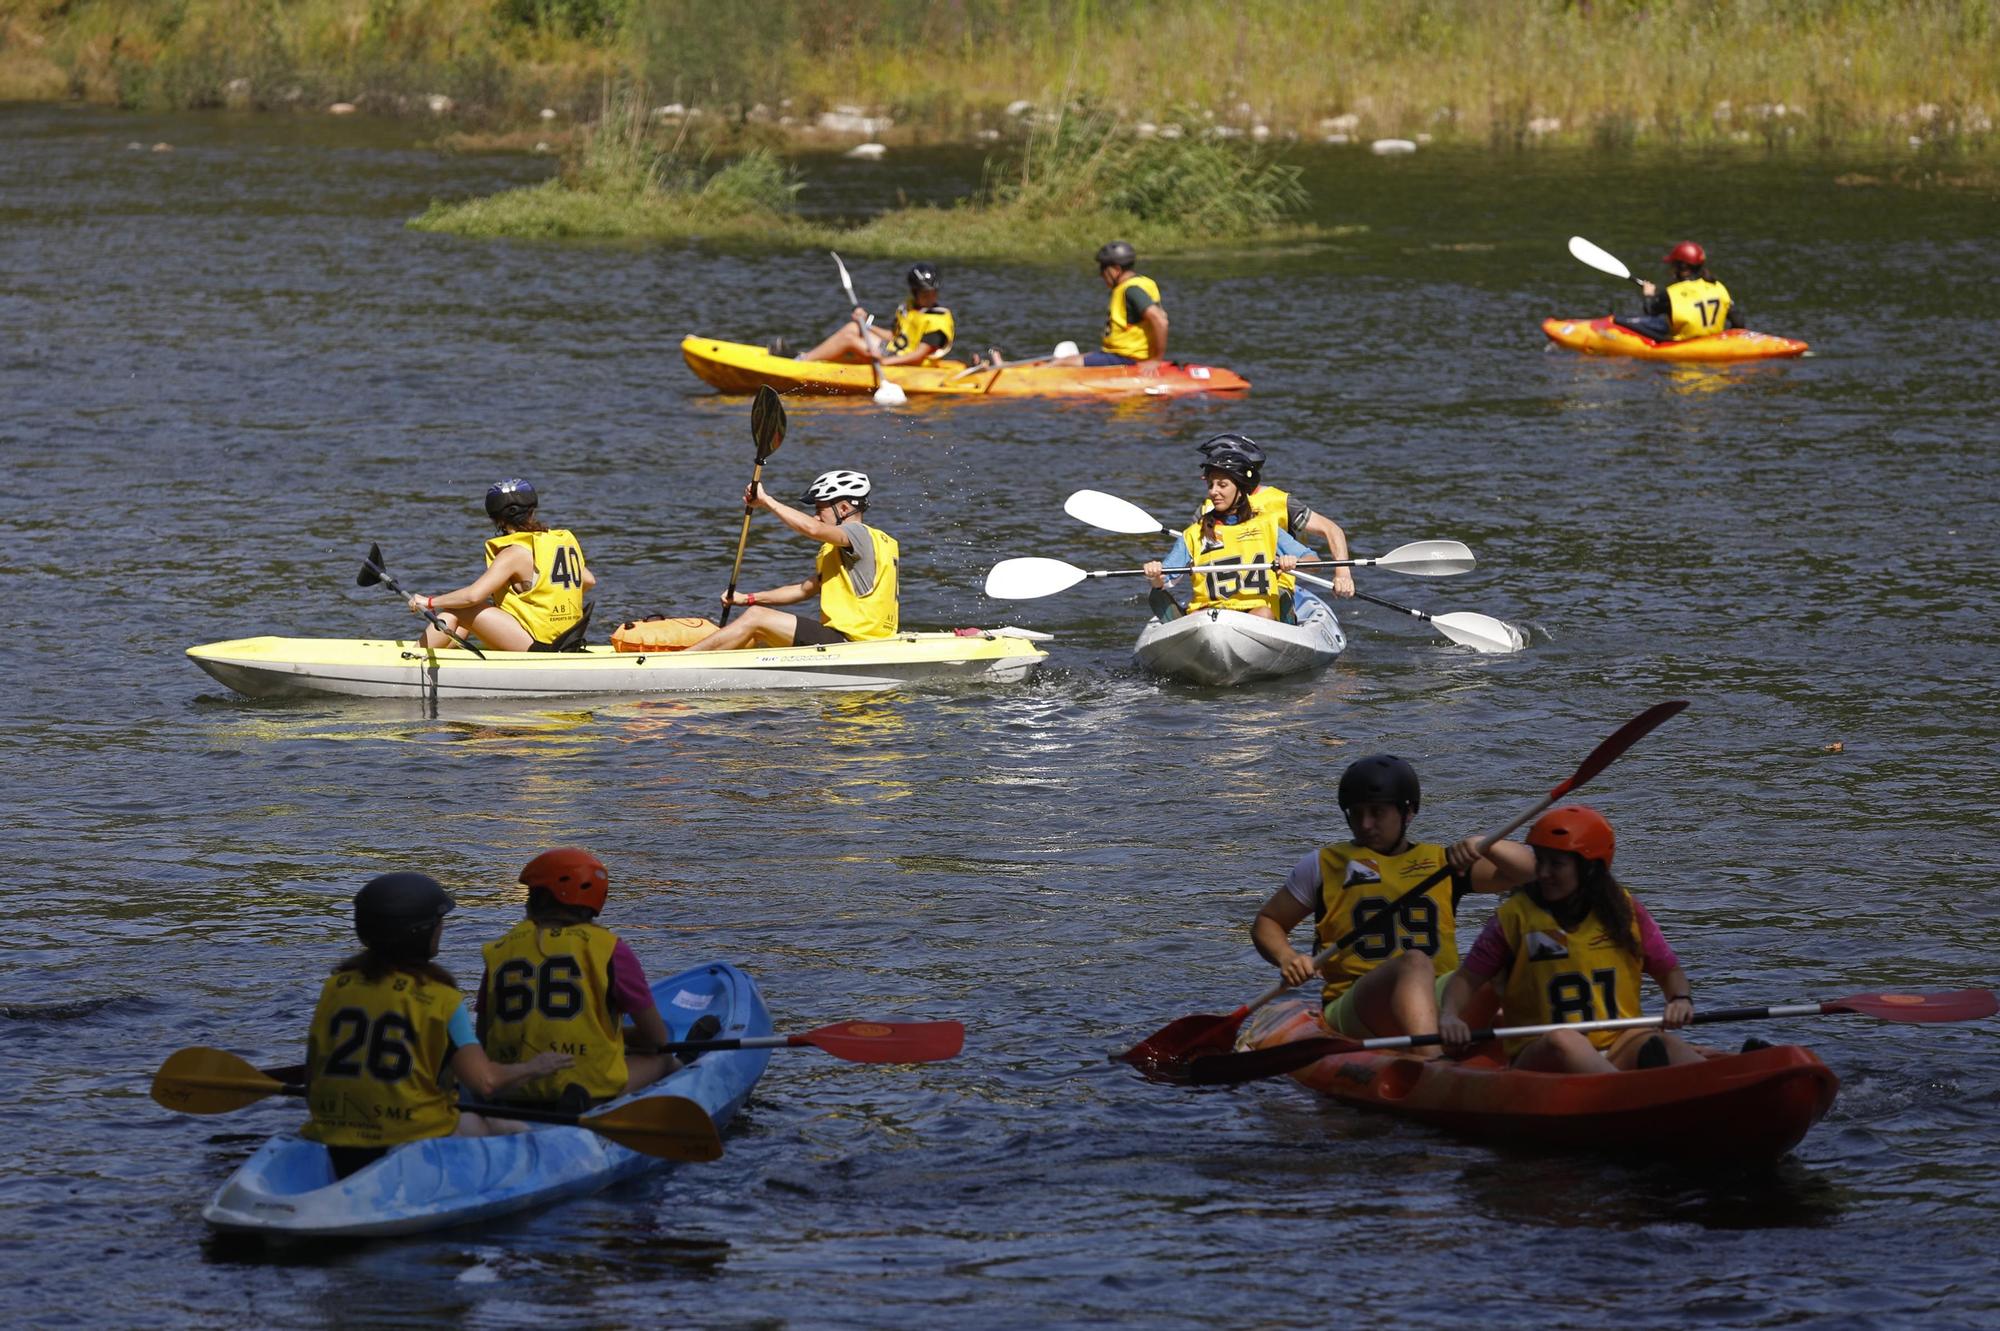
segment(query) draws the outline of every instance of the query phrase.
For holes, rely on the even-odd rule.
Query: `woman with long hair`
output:
[[[577,539],[567,529],[551,529],[537,517],[538,495],[529,481],[515,477],[488,488],[484,508],[499,533],[485,542],[486,570],[473,583],[445,594],[412,594],[407,604],[414,614],[434,613],[446,624],[449,634],[427,627],[421,642],[427,649],[455,645],[470,633],[492,649],[504,651],[554,651],[572,646],[564,636],[579,637],[586,613],[584,594],[597,580],[585,565]]]

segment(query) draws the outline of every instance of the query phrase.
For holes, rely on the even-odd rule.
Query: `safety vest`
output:
[[[582,617],[585,564],[575,537],[565,529],[542,531],[515,531],[487,540],[485,550],[488,567],[503,550],[514,545],[528,548],[534,560],[535,581],[527,591],[515,591],[510,583],[496,594],[495,604],[518,621],[538,643],[551,643]]]
[[[1216,522],[1211,543],[1199,520],[1180,534],[1194,566],[1227,562],[1267,566],[1192,576],[1191,609],[1217,608],[1247,611],[1263,608],[1276,614],[1279,600],[1278,575],[1268,567],[1277,557],[1277,536],[1282,522],[1269,514],[1253,512],[1251,516],[1236,523]]]
[[[1290,531],[1289,493],[1275,486],[1261,485],[1249,494],[1253,517],[1273,516],[1281,530]],[[1297,586],[1295,575],[1288,573],[1277,574],[1276,584],[1281,594],[1291,594]],[[1200,513],[1205,516],[1213,507],[1212,502],[1204,500]]]
[[[1156,303],[1160,303],[1160,293],[1156,283],[1148,277],[1131,274],[1120,281],[1110,293],[1109,310],[1101,347],[1105,353],[1121,356],[1134,360],[1145,360],[1151,351],[1143,321],[1129,317],[1126,293],[1135,285]]]
[[[1616,943],[1594,912],[1575,928],[1565,931],[1552,914],[1521,889],[1505,897],[1496,914],[1513,959],[1499,986],[1509,1025],[1537,1025],[1640,1016],[1641,957]],[[1622,1034],[1615,1030],[1584,1033],[1594,1046],[1607,1048]],[[1507,1041],[1509,1055],[1530,1043],[1532,1036]]]
[[[1666,289],[1670,313],[1670,341],[1680,341],[1719,333],[1724,330],[1732,302],[1726,287],[1718,282],[1702,279],[1690,279],[1671,284]]]
[[[595,924],[540,925],[525,919],[500,939],[482,946],[486,975],[481,1017],[485,1024],[482,1041],[490,1058],[503,1063],[521,1062],[548,1050],[572,1055],[571,1067],[509,1088],[506,1099],[555,1102],[568,1085],[580,1086],[594,1102],[623,1094],[628,1078],[620,1015],[611,1009],[609,984],[612,954],[618,940],[615,934]]]
[[[925,335],[934,332],[942,333],[945,339],[943,347],[937,349],[935,356],[945,355],[955,338],[955,322],[949,309],[940,305],[925,309],[914,309],[899,305],[895,318],[895,334],[888,347],[891,353],[898,354],[911,350],[924,340]]]
[[[871,526],[864,526],[874,546],[875,582],[866,597],[857,594],[844,566],[841,548],[830,542],[821,545],[816,561],[822,623],[855,641],[884,639],[896,635],[899,621],[897,562],[900,549],[895,539]]]
[[[382,1147],[454,1133],[460,1115],[446,1069],[451,1050],[447,1025],[464,1000],[456,988],[399,968],[371,981],[358,970],[339,970],[324,982],[310,1028],[307,1059],[309,1121],[300,1135],[330,1146]]]
[[[1321,904],[1316,927],[1317,951],[1322,951],[1351,930],[1364,924],[1415,885],[1447,865],[1443,846],[1419,843],[1394,856],[1368,850],[1351,841],[1322,847],[1319,858]],[[1456,883],[1448,874],[1424,893],[1405,902],[1391,916],[1369,927],[1358,942],[1331,962],[1323,994],[1328,1003],[1342,994],[1360,977],[1407,951],[1430,955],[1436,975],[1448,975],[1460,964],[1455,932]]]

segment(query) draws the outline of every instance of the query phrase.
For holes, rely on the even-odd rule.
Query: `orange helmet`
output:
[[[1663,258],[1664,263],[1697,268],[1705,266],[1705,251],[1700,244],[1690,241],[1683,241],[1674,246]]]
[[[1580,804],[1555,809],[1543,815],[1532,826],[1525,841],[1531,846],[1574,852],[1587,860],[1597,861],[1608,867],[1613,859],[1615,841],[1611,824],[1595,811]]]
[[[609,877],[604,865],[593,853],[577,848],[557,848],[543,852],[530,861],[521,872],[519,881],[530,888],[540,888],[548,891],[558,902],[601,912],[608,895]]]

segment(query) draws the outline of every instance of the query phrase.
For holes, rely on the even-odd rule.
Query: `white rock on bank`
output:
[[[879,160],[886,154],[886,145],[874,142],[869,142],[854,146],[843,155],[848,158],[871,160]]]
[[[539,113],[539,117],[544,121],[550,121],[556,118],[557,113],[553,108],[543,107]]]
[[[1400,155],[1414,153],[1417,149],[1417,144],[1409,139],[1387,138],[1373,141],[1370,146],[1372,152],[1377,155]]]
[[[454,107],[453,99],[448,96],[440,94],[431,94],[426,99],[427,106],[431,113],[438,115],[448,114]]]
[[[1025,99],[1018,99],[1009,103],[1005,113],[1011,117],[1018,117],[1025,114],[1033,109],[1032,101]]]
[[[349,102],[336,102],[327,108],[329,114],[336,115],[344,115],[353,114],[356,110],[356,106]]]

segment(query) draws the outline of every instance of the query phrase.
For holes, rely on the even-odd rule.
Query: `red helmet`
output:
[[[1555,809],[1545,814],[1533,824],[1526,839],[1530,846],[1574,852],[1587,860],[1598,861],[1608,867],[1613,860],[1615,841],[1611,825],[1599,813],[1585,806],[1573,805]]]
[[[519,881],[528,887],[545,889],[560,903],[601,911],[608,896],[609,876],[602,862],[590,852],[576,848],[557,848],[543,852],[530,861],[521,872]]]
[[[1699,268],[1705,266],[1706,259],[1704,249],[1700,244],[1690,241],[1683,241],[1674,246],[1663,258],[1662,262],[1674,265]]]

